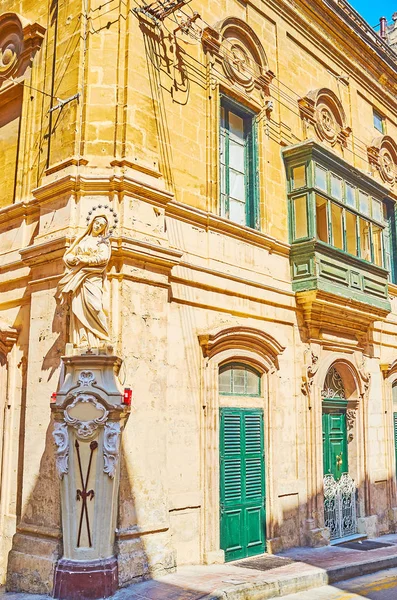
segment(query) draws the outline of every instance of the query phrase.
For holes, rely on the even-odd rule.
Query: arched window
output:
[[[223,395],[252,396],[260,397],[261,393],[261,374],[253,368],[243,363],[230,363],[220,367],[219,372],[219,393]]]

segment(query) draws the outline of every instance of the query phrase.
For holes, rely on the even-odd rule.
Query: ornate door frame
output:
[[[358,516],[369,515],[370,506],[368,472],[367,427],[367,407],[370,376],[366,371],[362,352],[349,353],[323,349],[319,344],[312,344],[309,348],[309,353],[302,383],[302,391],[307,400],[308,414],[308,444],[309,448],[307,464],[307,481],[308,493],[307,516],[307,530],[318,528],[324,529],[324,490],[322,424],[322,405],[324,384],[328,372],[332,366],[337,367],[346,387],[348,403],[346,412],[349,448],[351,459],[350,469],[353,479],[361,483],[358,493]],[[324,533],[324,543],[327,543],[327,534]]]
[[[277,402],[278,392],[278,356],[286,349],[269,335],[257,329],[238,326],[224,329],[218,329],[211,333],[198,336],[203,353],[202,370],[202,436],[202,477],[203,501],[201,527],[201,542],[203,562],[209,564],[224,562],[224,551],[220,549],[220,515],[219,426],[220,401],[219,396],[218,377],[220,365],[227,362],[246,362],[262,373],[262,393],[264,412],[264,431],[272,431],[272,414],[270,403]],[[265,434],[264,438],[265,464],[266,513],[266,529],[268,538],[272,537],[271,507],[274,503],[272,468],[272,442]]]

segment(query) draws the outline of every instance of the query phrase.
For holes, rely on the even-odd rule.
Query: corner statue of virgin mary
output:
[[[111,248],[108,238],[109,224],[106,215],[97,215],[90,223],[83,235],[77,238],[64,255],[64,259],[67,269],[58,286],[57,297],[70,306],[70,325],[69,342],[72,342],[74,347],[83,348],[99,348],[109,341],[109,335],[105,297],[106,275],[106,270],[111,254]]]

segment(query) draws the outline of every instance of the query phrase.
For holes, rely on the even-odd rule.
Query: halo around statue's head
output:
[[[114,232],[118,224],[119,220],[116,211],[112,207],[107,204],[98,204],[90,209],[86,218],[87,226],[90,222],[92,218],[93,219],[100,214],[104,214],[104,211],[108,211],[110,216],[113,218],[113,224],[109,225],[109,229],[107,234],[103,239],[109,239]],[[97,215],[95,214],[96,210],[101,212]]]

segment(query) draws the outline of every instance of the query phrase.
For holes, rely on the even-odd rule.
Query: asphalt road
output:
[[[382,571],[369,575],[348,580],[328,586],[322,587],[299,593],[286,596],[286,600],[356,600],[363,598],[373,600],[397,600],[397,568]]]

